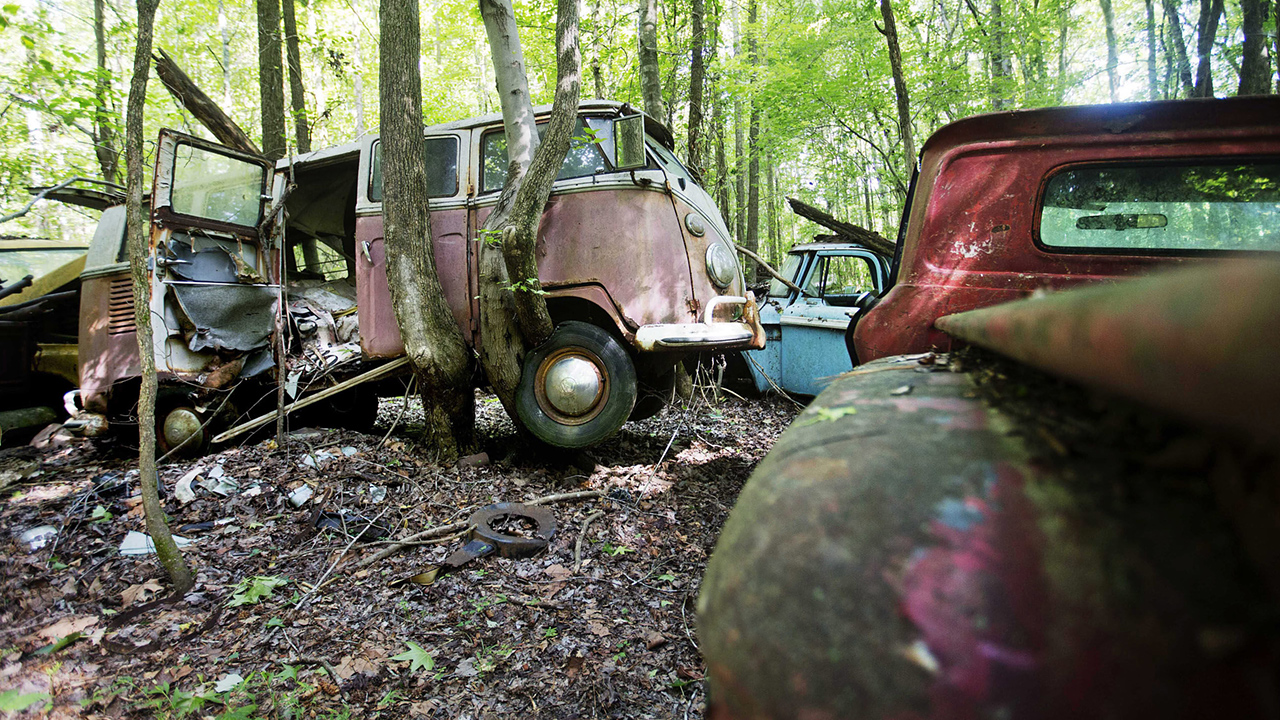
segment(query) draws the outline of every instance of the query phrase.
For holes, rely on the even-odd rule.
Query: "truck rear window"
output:
[[[1146,252],[1280,250],[1280,162],[1269,160],[1223,163],[1083,166],[1067,169],[1050,177],[1040,214],[1040,242],[1050,249]]]

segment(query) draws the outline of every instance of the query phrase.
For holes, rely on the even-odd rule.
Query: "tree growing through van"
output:
[[[405,350],[417,378],[424,407],[426,440],[447,460],[471,448],[474,434],[474,396],[471,390],[471,361],[468,349],[444,299],[444,293],[436,270],[427,197],[420,73],[418,59],[420,52],[419,9],[418,0],[381,0],[380,83],[381,140],[384,145],[383,206],[388,283]]]
[[[129,257],[132,277],[139,357],[142,373],[138,412],[140,484],[147,531],[152,539],[159,559],[174,586],[174,595],[182,595],[194,585],[194,577],[171,535],[158,494],[155,450],[156,446],[156,421],[155,412],[157,385],[150,306],[151,282],[147,266],[149,223],[143,208],[143,117],[151,54],[153,21],[159,0],[138,0],[137,41],[133,73],[127,105],[126,126],[126,207]]]
[[[497,242],[480,242],[481,344],[480,361],[491,386],[511,418],[517,419],[516,399],[525,353],[550,337],[553,327],[540,284],[535,253],[536,232],[552,185],[568,151],[576,123],[580,84],[580,65],[576,0],[559,0],[557,14],[557,84],[551,117],[544,136],[539,142],[518,33],[510,0],[480,0],[480,9],[485,22],[508,141],[509,172],[497,205],[481,230],[481,236]]]

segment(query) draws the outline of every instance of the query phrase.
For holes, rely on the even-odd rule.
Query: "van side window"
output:
[[[427,194],[429,198],[452,197],[458,193],[458,141],[455,136],[425,138],[424,145],[426,164]],[[370,177],[369,196],[370,200],[377,202],[382,200],[382,176],[381,163],[382,145],[379,140],[373,145]]]
[[[811,273],[805,288],[805,294],[822,298],[830,305],[839,306],[850,306],[860,293],[875,292],[872,270],[869,263],[864,257],[828,255],[818,257],[818,262]]]
[[[1040,241],[1050,249],[1114,251],[1141,251],[1280,250],[1280,163],[1274,160],[1222,163],[1196,162],[1118,166],[1113,165],[1070,168],[1052,176],[1048,181],[1040,215]]]
[[[584,131],[584,120],[580,117],[573,133],[569,149],[556,179],[561,180],[588,176],[608,171],[609,167],[597,143],[590,138],[592,134]],[[482,192],[496,191],[501,189],[507,178],[509,162],[504,130],[495,130],[485,134],[482,139]],[[590,122],[594,136],[604,142],[610,123],[600,123]],[[540,137],[545,132],[546,122],[537,125]]]

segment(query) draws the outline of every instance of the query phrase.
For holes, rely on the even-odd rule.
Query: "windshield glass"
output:
[[[788,255],[781,268],[779,274],[788,279],[794,281],[802,258],[801,254],[796,253]],[[791,289],[777,279],[773,279],[770,283],[768,291],[768,297],[786,297],[791,293]]]
[[[38,278],[85,253],[85,248],[7,250],[0,247],[0,281],[7,283],[19,280],[28,275]]]

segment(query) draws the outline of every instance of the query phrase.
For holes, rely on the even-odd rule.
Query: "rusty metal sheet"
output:
[[[879,361],[834,382],[795,422],[752,475],[725,525],[704,578],[698,604],[699,642],[709,670],[712,718],[1045,718],[1254,717],[1276,706],[1273,678],[1277,668],[1273,597],[1252,573],[1211,500],[1214,490],[1192,478],[1156,486],[1155,492],[1120,494],[1088,472],[1075,475],[1036,459],[1012,433],[1009,418],[982,405],[965,375]]]
[[[1132,397],[1191,419],[1243,432],[1263,443],[1280,440],[1280,377],[1274,361],[1280,356],[1280,261],[1234,260],[1097,287],[1076,289],[939,318],[936,326],[950,334],[1037,367]]]

